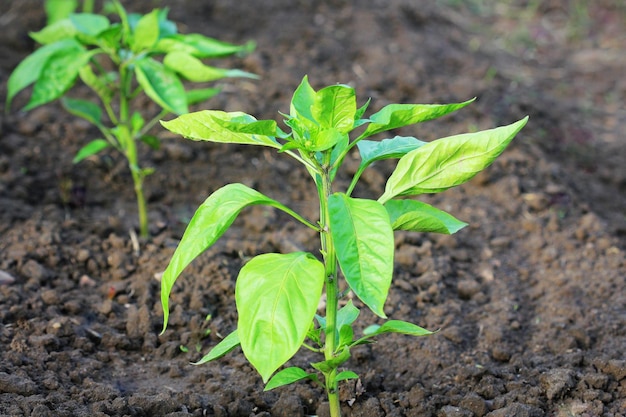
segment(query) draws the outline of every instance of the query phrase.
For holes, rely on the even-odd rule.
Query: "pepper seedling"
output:
[[[23,110],[27,111],[60,98],[64,108],[72,114],[86,120],[98,128],[103,137],[91,141],[79,150],[72,162],[77,163],[107,148],[114,148],[126,158],[132,177],[137,200],[140,236],[148,236],[147,208],[143,190],[143,180],[155,169],[140,167],[136,141],[141,141],[154,148],[159,148],[159,139],[148,132],[161,119],[171,113],[178,115],[187,113],[189,105],[204,101],[219,93],[218,88],[201,88],[186,90],[182,80],[198,83],[210,82],[226,77],[259,78],[255,75],[238,69],[225,69],[206,65],[201,59],[226,57],[234,54],[250,52],[255,44],[236,45],[220,41],[200,34],[178,34],[176,23],[167,19],[168,9],[156,9],[145,15],[127,13],[118,0],[113,0],[111,4],[120,22],[112,23],[105,15],[89,13],[70,13],[68,17],[53,22],[38,32],[29,35],[43,46],[25,58],[15,69],[8,80],[7,110],[16,94],[34,83],[30,99]],[[66,96],[68,90],[74,86],[79,78],[97,95],[99,103]],[[160,107],[158,114],[147,117],[130,107],[142,93]]]
[[[242,266],[236,281],[235,297],[238,314],[237,327],[197,363],[204,363],[219,358],[240,346],[246,358],[260,374],[268,390],[309,378],[324,387],[328,397],[331,416],[340,416],[338,382],[359,377],[352,371],[343,368],[353,349],[385,333],[398,333],[415,336],[431,335],[431,331],[401,320],[387,320],[384,308],[393,275],[395,230],[452,234],[467,224],[426,203],[406,197],[440,192],[465,182],[492,163],[527,122],[527,117],[510,125],[489,130],[452,136],[427,142],[411,137],[397,136],[380,140],[367,139],[373,135],[440,117],[464,107],[474,101],[440,105],[418,104],[390,104],[364,119],[369,102],[358,108],[355,90],[347,85],[332,85],[315,92],[305,76],[293,95],[289,114],[283,115],[290,132],[286,133],[272,120],[260,120],[241,112],[199,111],[161,123],[166,129],[193,140],[265,146],[294,158],[304,166],[312,177],[319,200],[319,221],[308,219],[285,205],[243,184],[228,184],[214,192],[195,212],[162,278],[161,291],[165,331],[169,314],[168,299],[177,278],[194,259],[217,241],[245,207],[262,204],[284,211],[320,235],[320,254],[304,252],[260,254]],[[376,199],[353,198],[352,193],[363,172],[375,162],[386,159],[400,159],[388,180],[383,194]],[[384,322],[368,326],[358,338],[353,327],[360,311],[352,301],[339,303],[346,294],[345,287]],[[357,149],[360,156],[360,164],[346,190],[334,190],[333,182],[347,154]],[[323,354],[323,360],[310,364],[316,373],[295,366],[279,370],[301,347]],[[317,309],[324,292],[326,297],[325,316],[317,315]],[[350,134],[357,129],[363,131],[352,139]],[[341,277],[346,285],[340,286]]]

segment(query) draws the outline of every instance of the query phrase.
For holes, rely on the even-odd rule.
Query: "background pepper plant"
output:
[[[125,156],[130,168],[137,200],[140,232],[142,236],[148,236],[148,220],[143,188],[143,179],[154,170],[140,167],[137,146],[139,140],[157,149],[159,145],[158,139],[148,133],[158,120],[171,113],[178,115],[188,113],[188,105],[206,100],[220,92],[218,88],[201,88],[186,90],[183,80],[199,83],[214,81],[226,77],[241,77],[258,78],[256,75],[236,69],[224,69],[206,65],[201,59],[218,58],[251,51],[255,44],[235,45],[198,34],[179,34],[175,23],[167,19],[167,9],[156,9],[145,15],[127,13],[118,0],[113,0],[106,9],[114,9],[119,21],[113,24],[105,15],[90,13],[70,13],[68,17],[55,20],[39,32],[31,33],[31,37],[43,46],[27,57],[16,67],[9,79],[6,106],[8,110],[13,99],[20,91],[33,84],[31,97],[23,110],[29,110],[60,98],[63,106],[69,112],[90,122],[98,128],[102,137],[91,141],[75,155],[74,164],[107,148],[114,148]],[[75,85],[79,77],[96,95],[100,103],[67,97],[68,90]],[[134,100],[143,93],[161,108],[159,113],[146,116],[133,107]],[[68,10],[60,10],[62,17]]]
[[[467,225],[449,214],[425,203],[405,197],[439,192],[464,183],[490,164],[506,147],[527,122],[527,117],[510,125],[490,130],[447,137],[427,143],[412,137],[397,136],[381,140],[365,139],[379,133],[433,119],[460,109],[473,101],[444,105],[390,104],[365,119],[369,102],[357,108],[355,89],[345,85],[332,85],[315,92],[305,77],[294,93],[285,123],[291,130],[287,134],[272,120],[259,120],[242,112],[201,111],[184,115],[162,124],[167,129],[193,140],[266,146],[292,157],[304,165],[312,177],[319,200],[319,221],[307,219],[285,205],[242,184],[229,184],[215,191],[198,209],[191,220],[162,278],[161,298],[164,311],[164,330],[167,325],[169,310],[168,299],[174,283],[183,270],[225,232],[245,207],[262,204],[284,211],[306,226],[320,233],[320,259],[314,254],[305,252],[260,254],[242,266],[237,278],[235,294],[238,317],[237,327],[198,362],[203,363],[219,358],[239,346],[248,360],[260,374],[268,390],[303,379],[311,379],[326,388],[332,416],[340,416],[338,382],[358,377],[342,366],[350,357],[352,349],[382,334],[393,332],[416,336],[429,335],[431,331],[401,320],[389,320],[367,327],[359,337],[352,327],[360,311],[351,301],[340,303],[346,288],[377,316],[386,320],[384,306],[392,280],[394,253],[394,230],[452,234]],[[363,171],[377,160],[400,159],[388,180],[384,193],[377,199],[353,198],[351,194]],[[333,181],[347,154],[357,148],[361,157],[360,165],[346,191],[334,190]],[[290,366],[277,372],[301,347],[323,354],[323,360],[311,364],[314,372]],[[326,295],[325,316],[315,314],[324,291]],[[363,132],[351,139],[350,134],[357,129]],[[339,284],[342,276],[347,285]]]

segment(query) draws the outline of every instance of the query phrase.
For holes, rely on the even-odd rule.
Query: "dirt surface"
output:
[[[609,0],[524,2],[396,0],[352,1],[126,1],[130,10],[148,12],[152,6],[171,5],[170,17],[186,32],[197,32],[234,42],[257,41],[254,54],[228,63],[262,75],[262,80],[225,82],[223,94],[201,107],[244,111],[260,118],[281,119],[277,111],[288,111],[291,94],[305,73],[315,88],[339,82],[354,85],[362,103],[371,96],[373,111],[391,102],[450,102],[479,97],[474,105],[446,118],[399,132],[427,139],[510,123],[528,114],[531,121],[493,166],[463,187],[423,199],[471,224],[453,237],[400,232],[397,236],[396,275],[385,310],[390,318],[407,320],[441,332],[425,339],[391,335],[355,351],[347,366],[361,375],[358,381],[345,384],[340,395],[347,416],[626,416],[626,155],[624,102],[626,98],[626,9]],[[238,350],[212,365],[190,366],[235,327],[234,284],[237,271],[248,257],[265,252],[315,248],[317,237],[268,208],[246,209],[230,232],[187,270],[173,291],[170,327],[160,336],[162,318],[157,277],[167,264],[193,211],[212,191],[229,182],[242,182],[315,218],[316,210],[306,173],[289,160],[262,149],[189,142],[155,130],[165,140],[161,151],[143,150],[143,163],[158,169],[147,181],[152,238],[134,243],[129,230],[136,226],[134,195],[125,162],[113,153],[72,166],[72,155],[98,132],[66,114],[56,102],[25,114],[17,111],[29,98],[22,93],[10,113],[0,118],[0,287],[0,416],[285,416],[328,415],[322,390],[305,382],[264,393],[262,382]],[[4,102],[8,74],[35,47],[26,34],[44,25],[40,1],[0,2],[0,96]],[[378,196],[393,165],[379,164],[369,172],[357,195]],[[309,358],[305,352],[290,363],[306,368]],[[364,327],[376,319],[363,313],[359,323]],[[348,171],[356,169],[356,159],[348,161]]]

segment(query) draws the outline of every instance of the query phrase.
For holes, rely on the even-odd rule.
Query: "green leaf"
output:
[[[110,104],[115,93],[114,89],[110,87],[107,83],[109,80],[104,77],[98,77],[93,71],[90,65],[84,65],[79,71],[79,76],[83,82],[93,90],[100,98],[104,104]]]
[[[430,232],[446,234],[454,234],[468,224],[458,220],[453,216],[430,205],[419,201],[411,200],[390,200],[384,205],[389,214],[392,226],[394,230],[402,230],[420,232]]]
[[[324,128],[337,130],[339,132],[345,134],[349,132],[353,129],[356,110],[356,95],[354,89],[345,85],[333,85],[322,89],[315,93],[313,104],[311,110],[312,115],[317,122]]]
[[[385,131],[426,121],[440,117],[455,111],[473,102],[476,99],[472,99],[461,103],[439,105],[433,104],[391,104],[384,107],[378,112],[369,117],[370,123],[366,129],[357,140]]]
[[[311,254],[302,251],[289,254],[266,254],[257,256],[244,265],[238,276],[235,291],[238,314],[238,332],[244,354],[266,382],[274,372],[297,352],[303,343],[316,310],[321,296],[325,272],[324,265]]]
[[[97,126],[101,125],[101,120],[102,112],[99,106],[92,102],[79,99],[74,99],[67,97],[62,97],[61,102],[66,111],[74,115],[82,118]]]
[[[197,362],[193,363],[195,365],[200,365],[220,358],[224,356],[233,350],[240,345],[237,330],[232,332],[222,340],[214,347],[201,359]]]
[[[187,102],[184,87],[182,83],[175,73],[168,69],[162,64],[150,58],[145,58],[136,62],[135,68],[135,72],[138,82],[150,98],[164,109],[170,112],[180,115],[188,112]]]
[[[139,19],[134,27],[131,48],[134,53],[138,53],[145,50],[150,50],[152,46],[154,46],[159,37],[159,9],[154,9],[153,11],[143,16]]]
[[[341,269],[351,289],[373,312],[381,317],[386,317],[383,308],[391,282],[393,270],[394,239],[389,217],[384,207],[378,202],[371,200],[351,198],[341,193],[335,193],[329,197],[330,228],[338,259]]]
[[[58,51],[50,57],[44,66],[39,77],[34,86],[32,95],[30,100],[23,110],[29,110],[57,99],[62,96],[74,85],[80,69],[88,63],[91,58],[98,51],[87,51],[83,49],[75,49],[68,51]]]
[[[296,117],[301,116],[311,121],[314,120],[311,110],[315,101],[316,91],[309,85],[308,78],[305,74],[300,84],[294,92],[290,106],[290,113],[291,117]]]
[[[144,135],[140,137],[140,140],[150,147],[151,149],[155,150],[159,150],[160,148],[160,141],[158,137],[151,135]]]
[[[359,377],[357,374],[352,371],[343,371],[339,373],[336,376],[335,380],[338,382],[344,380],[354,379],[358,379]]]
[[[90,142],[79,150],[71,162],[75,164],[107,148],[111,147],[110,143],[103,139],[97,139]]]
[[[44,7],[47,17],[47,26],[66,18],[77,9],[78,5],[78,0],[46,0],[44,3]]]
[[[453,136],[436,140],[425,145],[407,154],[400,159],[396,168],[387,181],[385,192],[377,201],[384,203],[397,196],[408,195],[417,195],[427,193],[437,193],[466,182],[492,163],[528,121],[528,117],[510,125],[489,130]]]
[[[66,39],[71,39],[78,32],[68,17],[67,19],[60,20],[52,24],[45,27],[41,30],[37,32],[29,32],[30,37],[40,44],[45,45],[51,44],[58,41]]]
[[[190,54],[185,52],[173,51],[166,55],[163,62],[166,67],[178,73],[187,80],[194,82],[207,82],[229,77],[241,77],[258,79],[258,76],[244,71],[233,69],[226,69],[218,68],[206,65],[201,61]]]
[[[201,89],[187,90],[186,93],[186,97],[188,105],[199,103],[207,100],[215,96],[221,92],[221,88],[205,88]]]
[[[161,283],[161,297],[164,313],[164,331],[169,317],[168,298],[175,281],[185,268],[199,255],[215,243],[230,226],[244,208],[252,205],[265,204],[279,209],[303,221],[300,217],[287,207],[244,185],[235,183],[227,185],[219,189],[206,199],[204,203],[197,209],[188,226],[163,275]]]
[[[207,110],[182,115],[172,121],[162,121],[161,123],[166,129],[190,139],[223,143],[257,145],[268,146],[277,149],[282,148],[275,138],[263,133],[270,133],[267,123],[259,123],[254,117],[241,112],[228,112]],[[261,131],[254,131],[257,127]]]
[[[382,325],[374,325],[370,326],[364,330],[364,336],[371,337],[386,333],[397,333],[415,336],[424,336],[434,334],[434,332],[432,332],[416,325],[408,322],[397,320],[388,320]]]
[[[340,347],[346,346],[350,345],[353,340],[353,335],[354,335],[352,327],[348,325],[347,325],[340,326],[338,345]]]
[[[269,391],[273,389],[293,383],[305,379],[310,379],[319,382],[317,376],[317,375],[309,373],[298,367],[290,367],[282,370],[274,375],[269,381],[265,387],[263,391]]]
[[[358,181],[364,170],[375,161],[396,158],[400,158],[409,152],[427,143],[412,137],[406,137],[396,136],[396,137],[379,141],[361,140],[357,144],[361,157],[361,162],[354,176],[349,189],[348,194],[350,194]]]
[[[244,45],[237,45],[225,42],[199,34],[176,34],[159,40],[154,49],[156,52],[167,53],[175,51],[185,52],[199,58],[217,58],[231,55],[242,52],[250,52],[256,47],[252,41]]]
[[[63,54],[70,53],[77,51],[84,51],[84,49],[75,39],[66,39],[55,43],[43,46],[25,58],[14,70],[8,80],[7,91],[6,107],[9,108],[12,100],[16,94],[39,79],[44,67],[51,57],[61,50]]]
[[[90,36],[96,36],[110,27],[110,22],[108,18],[102,15],[87,13],[80,13],[78,14],[70,14],[69,19],[78,33]]]
[[[358,317],[360,313],[359,308],[355,307],[351,300],[348,300],[347,304],[338,311],[337,316],[337,327],[340,328],[345,325],[350,325],[354,323]]]

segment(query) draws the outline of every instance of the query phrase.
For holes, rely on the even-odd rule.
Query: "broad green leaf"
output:
[[[335,193],[329,197],[330,228],[332,237],[341,269],[351,289],[373,312],[381,317],[386,317],[383,308],[391,282],[393,270],[394,242],[393,232],[387,212],[381,204],[372,200],[351,198],[341,193]]]
[[[323,128],[334,129],[344,134],[348,133],[353,129],[356,111],[356,96],[354,88],[344,85],[333,85],[322,89],[315,93],[313,104],[311,108],[311,113],[314,118]]]
[[[241,77],[258,79],[258,76],[244,71],[233,69],[226,69],[218,68],[206,65],[201,61],[190,54],[183,52],[174,51],[167,54],[164,58],[163,62],[166,67],[178,73],[187,80],[194,82],[207,82],[229,77]]]
[[[59,98],[65,94],[74,84],[78,75],[80,69],[87,64],[91,58],[98,51],[88,51],[81,49],[76,49],[69,51],[58,51],[50,57],[44,66],[39,77],[35,83],[32,95],[30,100],[24,109],[26,111]]]
[[[46,0],[44,3],[44,7],[47,17],[47,26],[66,18],[77,9],[78,5],[78,0]]]
[[[118,50],[122,47],[123,25],[117,23],[112,25],[107,29],[99,33],[95,38],[95,44],[102,48],[106,52],[111,55],[116,55]]]
[[[178,115],[188,113],[188,108],[184,87],[182,83],[175,73],[168,69],[162,64],[150,58],[145,58],[136,62],[135,68],[135,72],[138,82],[150,98],[164,109]]]
[[[269,391],[276,388],[283,386],[288,385],[295,382],[306,379],[311,379],[319,383],[317,375],[309,373],[298,367],[290,367],[282,370],[274,375],[269,381],[265,387],[263,391]]]
[[[190,139],[224,143],[256,145],[268,146],[273,148],[280,149],[281,145],[277,142],[275,138],[258,132],[244,132],[245,125],[262,128],[262,132],[266,132],[268,124],[258,124],[254,117],[241,112],[229,112],[205,110],[182,115],[175,119],[170,121],[162,121],[161,123],[166,129]]]
[[[440,117],[455,111],[471,103],[474,99],[459,103],[438,105],[436,104],[391,104],[384,107],[376,113],[370,116],[370,123],[366,129],[357,140],[385,131],[426,121]]]
[[[266,382],[274,372],[294,355],[303,343],[316,310],[321,296],[325,272],[324,265],[311,254],[302,251],[288,254],[271,253],[257,256],[244,265],[238,276],[235,292],[238,315],[238,332],[244,354]]]
[[[84,51],[84,48],[75,39],[66,39],[55,43],[43,46],[25,58],[14,70],[8,80],[6,105],[8,109],[15,95],[28,86],[38,80],[44,67],[50,58],[58,52],[73,54],[77,51]]]
[[[315,101],[316,91],[309,85],[308,78],[305,74],[300,84],[296,89],[293,94],[290,106],[290,116],[296,118],[294,117],[302,116],[310,121],[314,120],[311,110]]]
[[[207,100],[215,96],[221,92],[221,88],[205,88],[201,89],[187,90],[186,93],[186,97],[188,105],[199,103]]]
[[[112,146],[110,143],[103,139],[97,139],[90,142],[79,150],[71,162],[75,164],[85,159],[90,156],[94,155],[103,150]]]
[[[99,106],[92,102],[80,99],[74,99],[67,97],[62,97],[61,102],[65,110],[74,115],[82,118],[97,126],[101,125],[101,121],[102,111]]]
[[[492,163],[528,121],[528,117],[510,125],[489,130],[453,136],[436,140],[425,145],[407,154],[400,159],[396,168],[387,181],[385,192],[377,201],[384,203],[397,196],[408,195],[417,195],[427,193],[437,193],[466,182]]]
[[[200,365],[222,357],[230,352],[240,345],[237,330],[232,332],[222,340],[214,347],[201,359],[197,362],[193,363],[195,365]]]
[[[338,373],[335,379],[338,382],[344,380],[354,379],[358,379],[359,377],[355,372],[351,371],[343,371],[339,373]]]
[[[149,50],[157,41],[159,37],[159,9],[154,9],[153,11],[143,16],[133,26],[133,32],[131,48],[134,53],[138,53],[145,50]]]
[[[84,65],[79,71],[79,76],[83,82],[93,90],[100,98],[104,104],[110,104],[115,92],[116,91],[107,84],[107,79],[103,77],[98,77],[93,71],[90,65]]]
[[[374,325],[370,326],[364,330],[364,336],[370,337],[386,333],[397,333],[415,336],[421,336],[430,335],[435,333],[411,323],[398,320],[388,320],[382,325]]]
[[[158,17],[159,19],[159,39],[176,35],[178,31],[176,23],[166,18],[169,11],[166,7],[165,9],[160,9]]]
[[[453,216],[430,205],[419,201],[411,200],[390,200],[384,205],[389,214],[392,226],[394,230],[401,230],[421,232],[430,232],[446,234],[454,234],[468,224],[458,220]]]
[[[185,268],[199,255],[215,243],[230,226],[243,209],[252,205],[264,204],[280,209],[302,221],[300,217],[287,207],[242,184],[234,183],[225,186],[219,189],[206,199],[204,203],[197,209],[188,226],[163,275],[161,283],[161,297],[164,313],[164,331],[167,324],[169,313],[168,304],[168,298],[175,281]]]
[[[159,40],[154,49],[159,52],[163,53],[167,53],[175,51],[179,51],[188,53],[198,58],[217,58],[231,55],[242,52],[250,52],[256,47],[252,41],[244,45],[237,45],[225,42],[198,34],[176,34]]]

